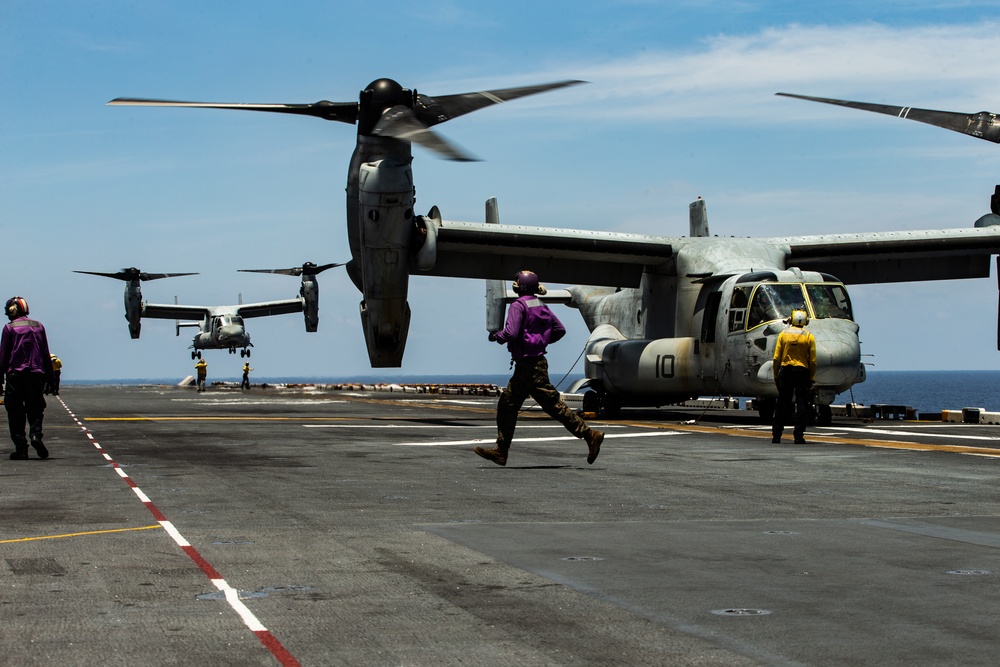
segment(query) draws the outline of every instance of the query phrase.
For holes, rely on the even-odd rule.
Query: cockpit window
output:
[[[750,294],[752,290],[752,286],[736,286],[733,291],[730,303],[728,329],[730,332],[743,331],[746,320],[746,314],[749,303]]]
[[[750,329],[767,322],[789,317],[793,309],[804,309],[806,300],[801,284],[761,283],[753,293],[747,324],[747,328]]]
[[[817,283],[811,284],[789,283],[760,283],[752,294],[746,325],[748,330],[768,322],[788,318],[794,309],[805,309],[815,319],[833,318],[853,320],[853,315],[849,297],[844,285],[837,283]],[[745,286],[737,286],[734,290],[731,312],[738,309],[736,301],[744,301]],[[730,331],[736,331],[739,327],[738,317],[730,321]]]
[[[806,288],[813,306],[815,318],[824,318],[853,319],[850,300],[845,287],[840,284],[809,284]]]

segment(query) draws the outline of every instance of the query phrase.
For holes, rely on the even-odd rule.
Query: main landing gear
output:
[[[200,351],[193,351],[192,350],[191,355],[192,360],[197,359],[201,359],[202,355]]]
[[[582,408],[583,412],[588,412],[598,414],[604,417],[613,419],[619,417],[622,406],[620,401],[617,397],[602,390],[590,389],[583,394]]]

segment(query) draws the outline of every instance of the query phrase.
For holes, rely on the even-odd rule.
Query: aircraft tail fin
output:
[[[487,332],[498,332],[504,328],[506,305],[517,299],[517,295],[507,287],[507,281],[498,279],[488,279],[486,283],[486,310]],[[549,290],[543,295],[538,295],[539,299],[546,303],[558,303],[569,304],[572,300],[572,296],[568,290]],[[485,222],[489,224],[499,224],[499,214],[497,198],[490,198],[486,203],[486,209]]]
[[[182,326],[181,320],[175,320],[175,336],[180,337],[180,330]],[[177,295],[175,295],[174,300],[175,305],[179,303]]]
[[[706,237],[710,236],[708,223],[707,212],[705,206],[705,202],[701,197],[689,205],[689,213],[690,237]]]
[[[491,279],[486,281],[486,324],[488,332],[494,333],[503,329],[504,324],[506,304],[513,299],[508,299],[507,289],[504,280]],[[493,197],[486,201],[486,207],[485,222],[489,224],[499,224],[498,200]]]
[[[504,324],[506,304],[514,299],[509,299],[504,281],[500,280],[486,280],[486,323],[487,331],[493,333],[500,331],[504,328]]]

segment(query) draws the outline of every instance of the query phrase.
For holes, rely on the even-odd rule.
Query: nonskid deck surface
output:
[[[470,451],[495,439],[494,397],[296,389],[208,390],[153,386],[68,386],[49,400],[45,428],[50,460],[0,461],[0,607],[5,663],[22,665],[111,664],[327,665],[664,664],[992,664],[1000,645],[993,621],[1000,606],[1000,457],[1000,426],[835,420],[833,426],[808,431],[808,445],[771,444],[770,432],[745,411],[624,410],[620,420],[591,422],[607,434],[599,459],[587,466],[587,446],[533,408],[522,415],[506,467],[495,466]]]

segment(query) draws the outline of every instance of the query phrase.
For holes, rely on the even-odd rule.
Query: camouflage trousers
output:
[[[515,362],[514,374],[498,399],[496,419],[498,430],[497,447],[504,451],[508,449],[512,440],[519,412],[524,402],[530,395],[547,414],[561,423],[577,438],[585,438],[591,429],[575,412],[571,410],[561,401],[559,392],[549,381],[547,359],[543,357],[525,359]]]

